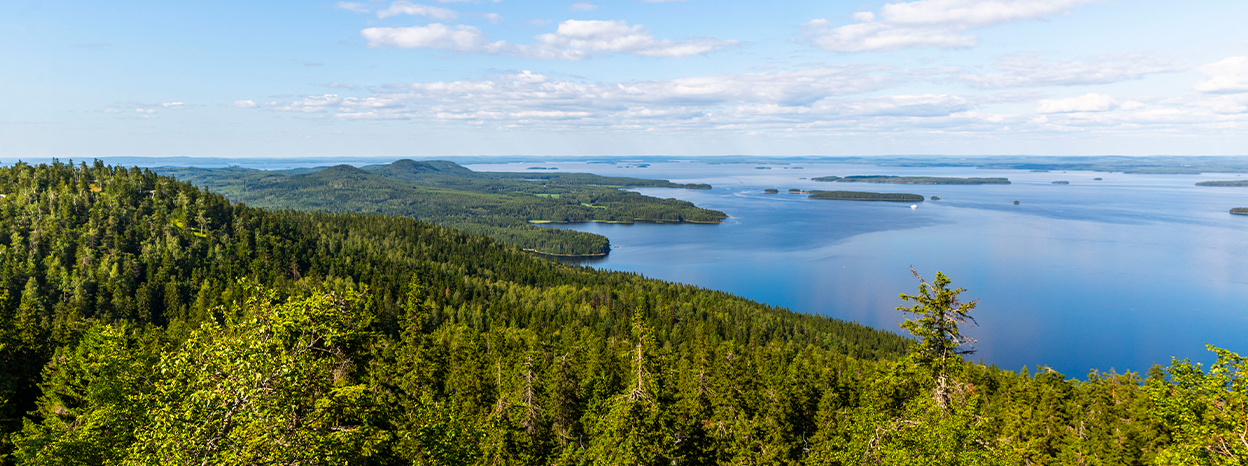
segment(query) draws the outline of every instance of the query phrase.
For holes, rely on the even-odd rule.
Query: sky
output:
[[[1136,0],[924,0],[894,3],[863,1],[606,0],[572,1],[469,0],[329,1],[4,1],[0,3],[0,154],[1,158],[146,156],[241,157],[417,157],[499,155],[790,155],[1248,155],[1248,3],[1241,0],[1187,2]]]

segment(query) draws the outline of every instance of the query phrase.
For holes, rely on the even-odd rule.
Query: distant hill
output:
[[[580,173],[511,173],[477,172],[452,162],[400,160],[390,164],[361,167],[338,165],[310,171],[267,171],[236,168],[156,168],[159,173],[172,175],[217,192],[234,201],[260,207],[332,212],[372,213],[407,216],[483,235],[536,252],[569,255],[593,255],[609,253],[609,241],[602,235],[534,226],[530,223],[612,222],[617,223],[653,222],[660,223],[717,223],[727,216],[721,212],[698,208],[689,202],[651,197],[618,189],[622,187],[656,187],[707,189],[710,185],[673,183],[663,180],[602,176]]]

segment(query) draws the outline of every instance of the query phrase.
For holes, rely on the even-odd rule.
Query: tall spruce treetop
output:
[[[959,326],[964,323],[977,324],[970,313],[978,305],[978,299],[963,303],[958,300],[958,295],[967,290],[963,288],[949,289],[950,279],[941,272],[937,271],[935,281],[929,284],[912,267],[911,272],[920,282],[918,295],[900,294],[901,299],[914,304],[910,307],[902,306],[896,308],[904,313],[914,314],[919,317],[915,319],[908,318],[899,325],[921,340],[911,349],[911,357],[920,365],[931,369],[936,382],[934,396],[938,404],[944,408],[948,399],[950,370],[949,363],[951,358],[973,353],[974,349],[969,346],[977,341],[961,334]]]

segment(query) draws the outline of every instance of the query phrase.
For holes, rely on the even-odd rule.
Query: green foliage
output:
[[[275,296],[261,294],[248,299],[243,309],[230,310],[247,317],[236,324],[224,326],[210,321],[195,330],[177,351],[164,355],[157,369],[160,381],[141,397],[150,410],[150,420],[139,429],[125,464],[306,464],[339,463],[370,454],[382,439],[376,429],[364,422],[371,405],[368,385],[358,380],[355,373],[359,348],[371,339],[367,333],[373,317],[366,300],[348,290],[346,295],[324,292],[275,304]]]
[[[1239,207],[1237,208],[1232,208],[1230,211],[1231,214],[1242,215],[1248,215],[1248,207]]]
[[[149,392],[158,373],[154,368],[159,360],[163,345],[152,332],[140,332],[124,324],[115,326],[96,324],[86,330],[76,346],[59,348],[44,369],[40,390],[42,394],[35,409],[24,423],[21,432],[14,436],[15,442],[14,461],[23,464],[58,465],[115,463],[123,458],[128,447],[133,443],[135,429],[149,421],[149,406],[140,395]]]
[[[1152,379],[1146,388],[1154,406],[1152,413],[1170,432],[1174,442],[1159,453],[1157,459],[1158,464],[1239,465],[1248,461],[1248,386],[1244,372],[1248,365],[1248,360],[1233,352],[1209,345],[1209,349],[1217,354],[1217,361],[1206,370],[1188,360],[1175,360],[1167,370],[1171,383]]]
[[[1248,186],[1248,180],[1228,180],[1224,181],[1204,181],[1195,183],[1197,186],[1218,187],[1243,187]]]
[[[808,197],[812,199],[839,200],[866,201],[916,202],[920,202],[924,200],[923,196],[914,194],[896,193],[883,193],[867,192],[845,191],[825,191],[813,190]]]

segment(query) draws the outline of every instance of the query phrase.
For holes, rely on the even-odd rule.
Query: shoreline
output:
[[[569,222],[558,222],[547,220],[527,220],[528,224],[543,225],[547,224],[566,225],[589,223],[624,224],[644,223],[657,224],[680,224],[684,223],[695,224],[723,224],[722,219],[713,222],[705,221],[680,220],[676,221],[646,220],[622,221],[596,220],[592,220]]]
[[[565,254],[549,253],[540,251],[533,249],[522,248],[523,251],[537,254],[546,256],[565,257],[587,258],[598,257],[606,257],[610,252],[603,253],[587,254]]]
[[[694,224],[706,224],[711,225],[723,223],[722,219],[714,222],[709,222],[682,220],[673,222],[665,221],[643,220],[636,220],[632,222],[597,220],[592,220],[577,222],[557,222],[546,220],[527,220],[528,224],[544,225],[548,224],[567,225],[589,223],[628,224],[640,223],[663,224],[673,224],[673,225],[685,223]],[[607,257],[610,252],[587,254],[560,254],[543,252],[535,249],[521,248],[523,251],[546,256],[581,258]]]

